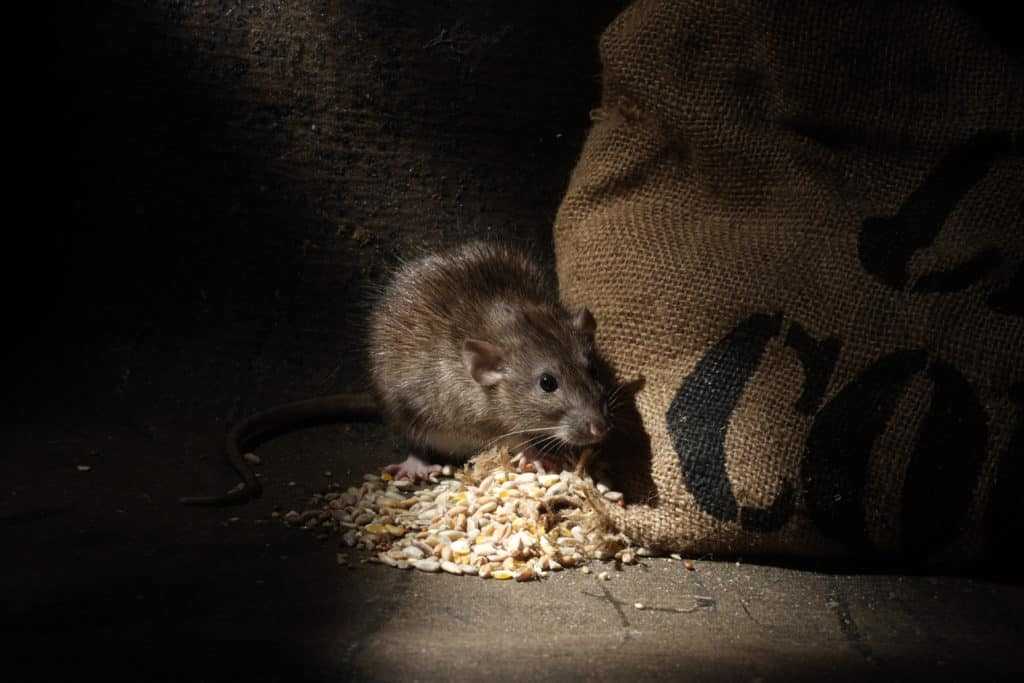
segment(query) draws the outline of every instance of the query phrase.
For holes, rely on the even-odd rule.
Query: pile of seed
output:
[[[588,503],[588,497],[599,496],[620,505],[623,496],[581,472],[565,470],[557,473],[521,471],[524,461],[495,451],[480,455],[460,469],[444,468],[441,477],[419,485],[406,480],[395,481],[388,475],[365,474],[362,484],[321,497],[321,510],[289,514],[285,521],[306,526],[330,526],[343,534],[343,544],[372,551],[374,561],[398,568],[500,579],[532,580],[566,568],[581,566],[587,559],[616,560],[623,564],[635,564],[637,555],[650,554],[644,549],[633,549],[628,539],[611,531]]]

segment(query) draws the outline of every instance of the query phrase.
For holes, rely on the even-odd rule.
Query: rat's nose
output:
[[[589,420],[588,430],[591,436],[599,440],[604,438],[608,431],[607,425],[602,419]]]

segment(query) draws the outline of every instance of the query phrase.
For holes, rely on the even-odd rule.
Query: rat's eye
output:
[[[540,386],[543,391],[548,393],[553,392],[558,388],[558,382],[551,374],[545,373],[541,375],[539,382]]]

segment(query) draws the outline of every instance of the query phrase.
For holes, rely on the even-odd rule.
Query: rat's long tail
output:
[[[262,488],[254,473],[242,457],[242,449],[258,438],[307,424],[331,421],[366,422],[380,421],[381,415],[369,394],[357,393],[343,393],[289,403],[258,413],[236,424],[227,435],[225,445],[225,455],[229,463],[242,479],[241,483],[224,494],[212,496],[191,496],[178,499],[183,505],[226,506],[241,503],[260,495]]]

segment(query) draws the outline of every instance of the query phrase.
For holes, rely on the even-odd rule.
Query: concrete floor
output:
[[[625,674],[658,680],[995,679],[1020,673],[1024,593],[1020,583],[868,574],[817,567],[793,568],[698,559],[694,573],[658,559],[601,583],[575,572],[524,585],[411,573],[370,565],[339,569],[334,544],[270,520],[275,506],[287,512],[332,480],[354,479],[397,456],[378,427],[324,427],[283,436],[263,447],[264,497],[234,510],[182,508],[179,495],[225,491],[236,481],[218,455],[225,422],[280,402],[359,386],[364,295],[389,266],[419,249],[481,236],[549,244],[549,229],[590,120],[601,82],[596,37],[625,3],[477,3],[461,0],[425,5],[389,0],[321,4],[178,1],[140,3],[113,0],[60,7],[49,19],[57,38],[45,117],[32,110],[34,129],[22,135],[34,164],[19,170],[47,193],[5,246],[32,274],[7,268],[4,348],[0,493],[2,632],[5,681],[292,681],[481,679],[619,679]]]
[[[578,572],[565,572],[538,583],[520,584],[397,570],[352,559],[352,570],[336,566],[337,539],[318,540],[313,533],[287,527],[270,517],[273,510],[301,509],[310,494],[332,481],[354,480],[394,457],[390,441],[376,425],[324,426],[282,436],[260,448],[265,494],[242,508],[186,509],[175,502],[180,494],[227,489],[235,480],[217,454],[218,434],[148,423],[148,428],[119,424],[18,427],[13,434],[13,455],[0,462],[4,490],[0,509],[8,550],[2,584],[7,619],[2,639],[27,680],[337,681],[342,680],[516,680],[621,679],[624,674],[655,680],[996,680],[1023,672],[1024,586],[978,579],[871,574],[698,559],[692,573],[670,559],[651,559],[604,582]]]

